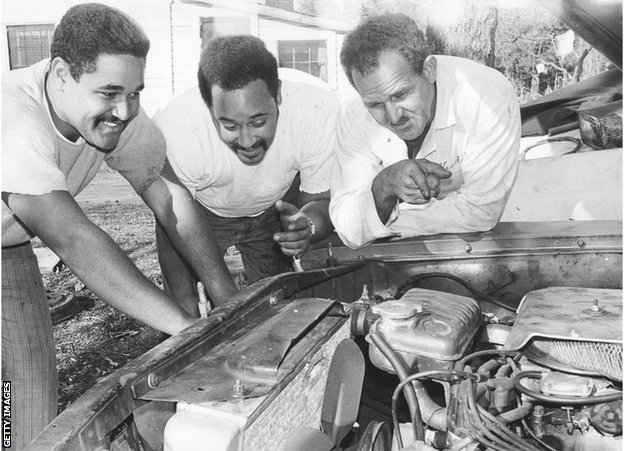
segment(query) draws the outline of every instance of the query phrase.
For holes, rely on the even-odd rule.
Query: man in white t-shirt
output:
[[[291,258],[303,254],[311,243],[324,237],[333,230],[328,216],[329,180],[333,162],[335,123],[339,108],[338,100],[332,90],[318,78],[292,69],[278,69],[276,60],[259,38],[245,35],[216,38],[202,51],[198,74],[198,86],[179,96],[153,117],[166,138],[168,159],[177,175],[190,191],[208,219],[222,252],[234,244],[240,252],[250,282],[292,269]],[[168,287],[177,299],[188,299],[187,305],[190,310],[197,304],[192,274],[183,260],[172,250],[163,234],[157,234],[161,267]],[[295,181],[300,177],[300,192]]]
[[[336,174],[332,179],[330,212],[332,221],[341,239],[350,247],[357,248],[380,238],[485,231],[495,226],[501,216],[517,172],[520,137],[520,113],[514,88],[500,72],[467,59],[429,54],[425,38],[413,20],[401,13],[372,16],[346,35],[341,52],[341,63],[356,92],[345,101],[337,130]]]
[[[57,386],[56,359],[53,331],[45,289],[30,240],[38,236],[95,295],[108,304],[168,334],[175,334],[196,321],[168,295],[147,279],[111,238],[86,217],[74,198],[94,177],[103,161],[123,175],[151,209],[176,246],[200,275],[215,302],[223,303],[237,291],[223,262],[204,258],[215,244],[205,229],[191,196],[167,165],[163,136],[140,107],[140,93],[143,88],[145,63],[150,43],[142,29],[128,16],[116,9],[93,3],[72,7],[64,15],[54,33],[50,59],[3,75],[2,94],[2,379],[12,383],[12,449],[22,449],[55,417],[57,410]]]

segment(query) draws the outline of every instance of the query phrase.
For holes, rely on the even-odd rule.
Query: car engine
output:
[[[487,301],[480,303],[469,297],[416,287],[419,281],[413,281],[388,296],[363,292],[361,299],[349,306],[352,335],[365,337],[370,360],[374,366],[399,377],[399,383],[393,393],[391,403],[393,429],[377,421],[369,425],[356,450],[478,450],[622,450],[622,294],[620,289],[553,287],[531,291],[525,295],[517,308],[507,306],[481,293],[474,293]],[[398,421],[402,393],[407,405],[407,423]],[[443,397],[430,391],[432,385],[442,387]],[[390,429],[395,432],[392,446]],[[436,273],[431,277],[445,277]]]

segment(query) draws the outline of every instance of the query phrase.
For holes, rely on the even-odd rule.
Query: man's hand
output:
[[[375,178],[373,185],[373,190],[377,184],[381,193],[387,196],[392,196],[409,203],[422,204],[427,202],[438,194],[439,183],[441,179],[445,179],[451,176],[451,172],[446,170],[440,165],[424,159],[409,159],[402,160],[382,170]]]
[[[281,247],[283,253],[288,256],[298,256],[304,253],[308,249],[313,235],[310,223],[310,218],[304,213],[292,204],[280,200],[276,202],[275,206],[280,213],[280,219],[283,231],[274,234],[273,238]]]
[[[440,179],[447,179],[453,174],[436,163],[423,159],[406,159],[393,164],[379,172],[373,181],[372,190],[379,216],[383,223],[387,221],[397,199],[413,204],[425,204],[438,195]]]

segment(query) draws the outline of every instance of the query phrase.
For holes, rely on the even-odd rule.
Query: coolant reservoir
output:
[[[453,294],[418,288],[414,288],[405,293],[399,300],[387,301],[373,306],[371,311],[381,316],[371,327],[370,333],[381,332],[391,347],[402,356],[409,368],[418,371],[437,369],[450,369],[465,353],[479,329],[481,324],[481,311],[479,305],[474,299]],[[388,372],[395,373],[391,364],[368,338],[370,344],[369,349],[370,359],[374,365]]]

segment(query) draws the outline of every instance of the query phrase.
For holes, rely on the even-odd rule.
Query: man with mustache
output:
[[[337,130],[337,172],[332,178],[330,215],[339,237],[350,247],[357,248],[383,237],[405,237],[443,233],[457,233],[490,230],[500,218],[516,175],[520,138],[520,115],[514,89],[501,73],[468,59],[429,54],[425,38],[413,20],[402,14],[387,14],[369,18],[346,35],[341,52],[341,64],[356,92],[345,102]]]
[[[230,246],[235,245],[240,252],[249,282],[292,269],[291,258],[303,254],[311,243],[325,237],[332,229],[328,215],[329,181],[334,149],[334,126],[339,108],[337,97],[319,78],[291,69],[278,69],[276,60],[259,38],[246,35],[215,38],[202,52],[198,72],[198,86],[181,95],[153,117],[166,138],[168,157],[177,175],[190,191],[210,224],[220,248],[220,256]],[[184,299],[187,310],[197,313],[197,295],[193,290],[195,276],[164,234],[157,232],[160,263],[168,288],[177,299]],[[300,192],[295,181],[300,178]]]
[[[168,334],[175,334],[194,322],[195,318],[182,309],[171,297],[147,279],[110,237],[87,218],[74,198],[94,177],[103,161],[122,174],[153,211],[158,222],[199,275],[216,303],[225,303],[236,289],[223,261],[207,258],[216,247],[186,188],[180,183],[167,163],[164,138],[140,106],[149,41],[141,28],[126,14],[104,5],[90,3],[69,8],[54,32],[50,59],[3,75],[2,91],[2,378],[12,382],[12,449],[22,449],[53,419],[57,411],[57,384],[56,357],[52,325],[45,290],[30,240],[37,235],[100,300]]]

